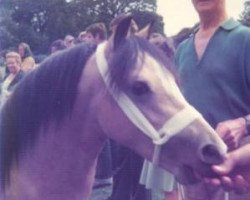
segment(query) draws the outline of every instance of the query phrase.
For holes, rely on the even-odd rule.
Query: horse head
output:
[[[121,143],[134,150],[142,156],[165,169],[173,173],[179,181],[185,184],[189,184],[197,181],[197,174],[206,175],[210,174],[213,175],[210,168],[212,164],[217,164],[222,162],[227,149],[225,145],[215,132],[204,119],[201,114],[186,101],[181,92],[177,84],[172,68],[171,60],[166,57],[154,46],[144,39],[130,33],[129,30],[131,19],[129,16],[119,24],[113,36],[108,42],[99,46],[97,50],[96,57],[98,69],[106,88],[104,94],[101,98],[100,103],[96,105],[98,112],[98,123],[107,136]]]

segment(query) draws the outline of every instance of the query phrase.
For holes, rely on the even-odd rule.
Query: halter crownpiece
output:
[[[104,54],[106,43],[103,43],[97,46],[96,55],[97,66],[100,73],[102,77],[109,92],[115,100],[121,109],[131,122],[139,129],[145,134],[152,139],[153,143],[156,145],[153,157],[153,164],[157,164],[159,159],[160,149],[161,145],[165,144],[169,139],[178,133],[186,127],[196,119],[202,116],[193,108],[193,107],[187,104],[186,107],[176,114],[171,118],[165,122],[161,129],[157,131],[149,121],[139,109],[133,102],[125,93],[121,92],[117,96],[113,91],[110,86],[110,76],[108,72],[108,65],[105,56],[105,52]]]

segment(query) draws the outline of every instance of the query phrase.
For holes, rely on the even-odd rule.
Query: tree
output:
[[[11,17],[11,13],[6,9],[2,7],[0,9],[0,36],[1,46],[1,50],[5,49],[5,48],[10,46],[14,46],[17,41],[17,37],[16,34],[18,27],[17,29],[17,24],[12,21]]]
[[[164,34],[164,25],[162,16],[159,15],[154,12],[147,11],[143,11],[133,10],[131,12],[133,16],[133,17],[139,26],[139,28],[142,28],[148,24],[148,23],[153,22],[153,26],[151,31],[153,32],[157,32],[163,34]]]
[[[138,12],[142,13],[144,12],[148,13],[153,12],[155,13],[156,9],[156,0],[73,0],[69,2],[76,7],[77,12],[79,16],[83,15],[81,19],[85,18],[87,23],[83,24],[84,20],[80,20],[81,25],[79,26],[83,27],[82,30],[86,28],[86,26],[87,26],[95,22],[104,22],[106,25],[108,27],[111,20],[117,16],[122,13],[133,13]],[[87,10],[82,10],[83,8],[87,8]],[[87,13],[87,19],[85,13]]]
[[[19,12],[20,6],[20,2],[16,1],[9,1],[3,0],[1,9],[0,14],[0,26],[1,32],[0,36],[1,46],[1,50],[6,49],[13,49],[21,42],[26,42],[30,44],[32,48],[38,51],[42,51],[48,43],[48,39],[45,34],[44,36],[39,32],[29,23],[29,19],[31,19],[30,15],[27,13],[23,14],[25,15],[18,15],[23,12]],[[27,6],[25,3],[25,7]],[[32,6],[31,9],[33,9]]]
[[[19,42],[24,41],[30,44],[31,48],[37,53],[45,53],[48,49],[49,44],[56,39],[62,38],[67,34],[79,35],[77,34],[82,31],[89,25],[93,23],[103,21],[107,26],[113,18],[122,13],[135,12],[146,12],[145,16],[156,17],[155,13],[156,9],[156,0],[41,0],[37,1],[31,0],[1,0],[2,7],[1,8],[9,11],[8,15],[1,17],[5,20],[0,20],[2,33],[0,37],[1,41],[5,38],[8,38],[5,43],[1,48],[7,48],[10,46],[15,45]],[[147,20],[144,16],[143,20]],[[160,24],[162,24],[162,19]]]
[[[245,1],[244,5],[244,9],[240,16],[240,21],[244,24],[248,26],[250,26],[250,1],[248,0],[249,1]]]

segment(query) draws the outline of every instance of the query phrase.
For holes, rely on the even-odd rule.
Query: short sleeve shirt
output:
[[[179,45],[176,54],[176,66],[180,81],[183,93],[188,102],[198,110],[214,128],[218,122],[243,116],[250,113],[250,29],[241,24],[233,19],[229,19],[220,26],[211,38],[202,57],[198,60],[194,44],[194,33],[189,38]]]

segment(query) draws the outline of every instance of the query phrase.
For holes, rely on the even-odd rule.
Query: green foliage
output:
[[[155,14],[156,8],[156,0],[1,0],[0,15],[0,40],[2,45],[0,50],[17,46],[18,43],[22,41],[27,42],[35,53],[46,53],[51,42],[57,39],[64,38],[65,35],[70,34],[76,36],[89,25],[96,22],[104,22],[108,26],[111,20],[119,14],[124,13],[133,12],[138,19],[139,23],[143,25],[150,21],[152,18],[157,19],[156,27],[155,29],[161,32],[163,31],[163,27],[162,18]]]
[[[240,16],[240,21],[244,24],[248,26],[250,26],[250,1],[248,0],[249,1],[245,1],[244,5],[244,9]]]
[[[132,13],[133,17],[139,26],[140,29],[147,25],[148,23],[153,22],[152,32],[157,32],[163,34],[164,34],[164,25],[162,16],[159,15],[154,12],[147,11],[143,11],[133,10]]]
[[[0,11],[0,36],[1,46],[1,50],[14,46],[17,42],[17,37],[16,33],[18,29],[18,25],[11,19],[11,14],[7,9],[1,8]]]

